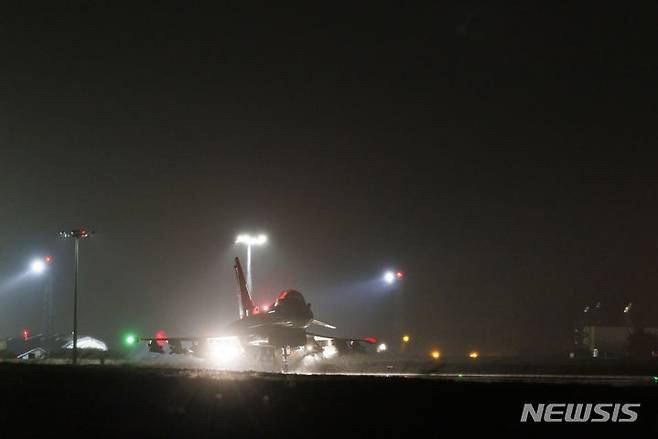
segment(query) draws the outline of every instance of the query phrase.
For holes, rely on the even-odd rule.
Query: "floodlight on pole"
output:
[[[387,284],[391,285],[398,281],[399,281],[403,280],[404,276],[405,276],[403,271],[397,271],[389,270],[384,273],[383,278],[384,282]]]
[[[46,269],[46,262],[42,259],[36,259],[31,262],[30,267],[30,271],[32,274],[39,275],[43,273]]]
[[[253,294],[253,285],[251,263],[251,250],[252,246],[261,246],[267,243],[268,238],[265,234],[261,234],[254,236],[247,234],[241,234],[237,236],[235,243],[238,244],[245,244],[247,247],[247,283],[248,291]]]
[[[236,239],[236,244],[240,243],[248,245],[262,245],[266,243],[268,238],[265,234],[259,234],[258,236],[254,236],[247,234],[240,234]]]
[[[74,286],[74,298],[73,321],[73,336],[72,359],[73,364],[77,364],[77,343],[78,339],[77,318],[77,307],[78,285],[79,248],[79,240],[91,236],[95,232],[89,232],[85,227],[68,232],[62,231],[59,235],[65,238],[74,238],[75,247],[75,263]]]

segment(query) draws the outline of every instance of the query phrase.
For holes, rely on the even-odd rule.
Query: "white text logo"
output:
[[[628,403],[624,404],[614,403],[599,403],[595,404],[587,403],[566,403],[534,404],[526,403],[523,407],[520,422],[528,422],[528,418],[533,422],[635,422],[638,418],[638,412],[633,408],[640,408],[640,403]]]

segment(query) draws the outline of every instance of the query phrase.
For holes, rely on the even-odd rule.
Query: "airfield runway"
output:
[[[349,376],[390,377],[459,381],[464,382],[499,383],[523,383],[546,384],[596,384],[614,386],[658,386],[658,380],[653,376],[598,375],[572,375],[550,374],[497,374],[475,373],[431,373],[427,374],[419,373],[331,373],[322,375]],[[312,376],[317,374],[307,374]]]
[[[635,434],[658,431],[658,386],[650,376],[608,376],[469,374],[436,373],[432,374],[279,374],[228,372],[214,370],[123,366],[62,366],[3,363],[0,367],[1,425],[26,437],[67,434],[76,436],[137,437],[261,437],[265,436],[344,437],[366,434],[388,437],[435,437],[462,434],[506,432],[513,436],[571,433],[617,432],[621,434]],[[641,403],[638,422],[629,424],[540,424],[519,422],[523,403],[582,402]]]

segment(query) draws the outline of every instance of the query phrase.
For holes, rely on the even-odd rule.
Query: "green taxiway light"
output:
[[[129,347],[131,347],[135,345],[138,341],[138,337],[136,335],[132,334],[127,334],[124,338],[124,344]]]

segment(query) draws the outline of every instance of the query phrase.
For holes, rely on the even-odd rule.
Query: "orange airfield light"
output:
[[[475,351],[471,351],[468,356],[472,359],[477,359],[479,356],[479,352]]]
[[[433,350],[430,354],[433,359],[437,360],[439,359],[441,355],[440,351],[436,350]]]

